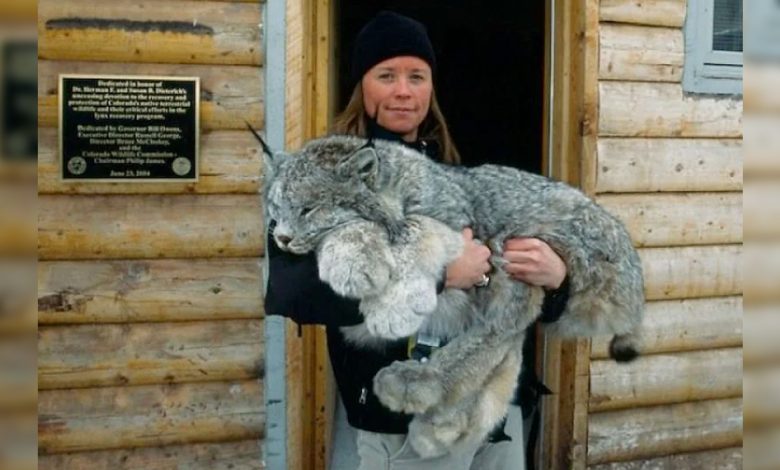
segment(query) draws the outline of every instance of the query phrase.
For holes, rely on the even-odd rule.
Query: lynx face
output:
[[[360,218],[357,212],[349,207],[348,202],[354,198],[345,193],[345,182],[340,180],[334,173],[312,165],[306,158],[293,156],[285,158],[275,166],[273,178],[267,183],[266,205],[270,219],[276,222],[273,232],[274,241],[281,249],[298,254],[306,253],[314,250],[322,237],[335,228]]]

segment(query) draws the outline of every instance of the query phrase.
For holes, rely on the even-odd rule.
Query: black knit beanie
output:
[[[418,21],[396,13],[382,10],[377,16],[364,26],[356,38],[352,61],[351,78],[353,85],[361,80],[367,71],[377,64],[387,59],[400,56],[413,56],[421,59],[428,63],[434,72],[436,64],[434,50],[424,26]]]

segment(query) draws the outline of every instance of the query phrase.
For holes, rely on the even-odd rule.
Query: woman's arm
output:
[[[266,252],[269,259],[269,279],[264,303],[266,315],[278,315],[290,318],[298,324],[322,324],[332,326],[346,326],[360,324],[363,320],[359,312],[358,301],[338,296],[328,285],[320,280],[315,254],[297,255],[283,251],[276,245],[271,237],[267,237]]]
[[[528,284],[545,288],[546,294],[543,303],[540,320],[545,323],[556,321],[565,309],[569,294],[569,288],[566,264],[548,244],[541,240],[534,238],[516,238],[505,241],[503,258],[509,262],[504,268],[514,279]]]
[[[504,257],[508,262],[504,269],[516,280],[535,286],[539,286],[549,290],[557,289],[562,285],[567,273],[567,269],[564,262],[548,244],[538,238],[514,238],[506,241],[504,245]]]
[[[491,267],[488,262],[491,252],[485,245],[474,241],[472,230],[469,228],[463,229],[464,247],[463,253],[447,267],[445,277],[444,287],[451,288],[467,289],[482,281],[483,275],[489,272]]]

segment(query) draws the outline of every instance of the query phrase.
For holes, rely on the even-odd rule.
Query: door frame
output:
[[[591,197],[595,194],[598,120],[599,0],[568,1],[564,0],[547,0],[546,71],[546,89],[548,93],[545,110],[545,141],[543,167],[547,176],[579,188]],[[536,450],[539,468],[562,468],[585,469],[587,464],[587,426],[590,378],[590,339],[563,340],[545,332],[540,326],[537,331],[539,336],[537,355],[542,360],[537,365],[539,375],[553,393],[542,400],[542,418],[540,438]]]

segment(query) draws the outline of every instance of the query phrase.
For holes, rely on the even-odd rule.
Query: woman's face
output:
[[[431,67],[420,58],[409,56],[402,56],[389,59],[379,63],[369,70],[362,79],[363,100],[367,114],[372,117],[376,117],[378,124],[386,129],[401,135],[403,139],[410,142],[416,140],[419,127],[429,111],[433,87]]]

